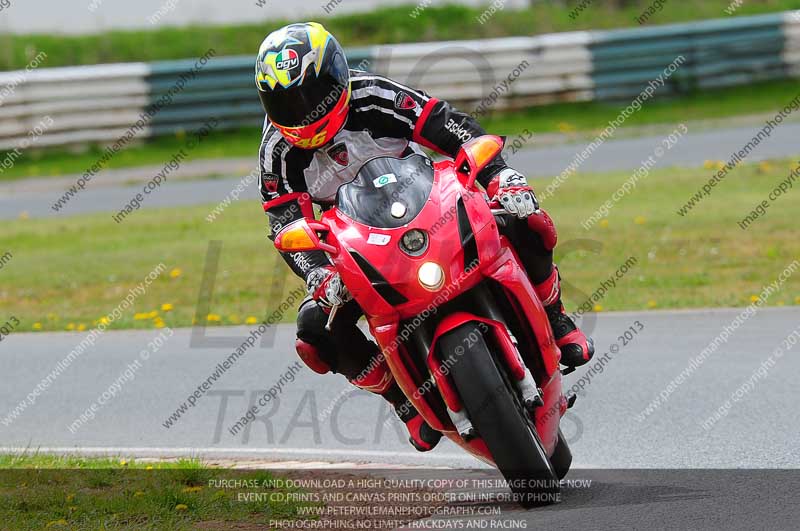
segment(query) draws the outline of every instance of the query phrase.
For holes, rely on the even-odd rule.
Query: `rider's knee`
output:
[[[310,369],[319,374],[325,374],[332,371],[330,366],[323,357],[319,348],[318,347],[299,338],[297,338],[295,343],[297,354],[301,359]]]
[[[557,244],[557,233],[554,223],[548,213],[542,209],[539,213],[528,216],[527,221],[528,228],[539,235],[546,250],[551,252]]]
[[[306,300],[298,310],[297,325],[297,339],[295,344],[298,355],[311,370],[320,374],[324,374],[334,370],[334,362],[331,358],[332,352],[329,342],[325,340],[327,316],[322,308],[313,300]]]
[[[298,337],[308,342],[314,343],[326,333],[325,328],[327,321],[327,315],[321,306],[311,298],[306,298],[301,304],[298,310],[297,321],[297,333]]]

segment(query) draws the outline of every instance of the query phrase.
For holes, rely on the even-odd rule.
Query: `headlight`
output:
[[[401,247],[403,251],[412,256],[418,256],[422,254],[427,247],[427,236],[424,231],[417,229],[408,230],[402,237],[401,242]]]
[[[420,267],[418,271],[418,279],[421,285],[428,290],[435,291],[441,288],[444,282],[444,272],[442,268],[439,264],[432,262],[425,262]]]

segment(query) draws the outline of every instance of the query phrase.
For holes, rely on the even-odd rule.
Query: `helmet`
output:
[[[343,49],[336,40],[321,24],[309,22],[288,25],[268,35],[260,46],[255,69],[255,79],[261,101],[270,121],[290,143],[301,148],[310,149],[317,148],[332,140],[344,125],[349,107],[350,83],[348,66]]]

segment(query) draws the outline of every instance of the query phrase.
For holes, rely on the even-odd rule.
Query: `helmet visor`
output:
[[[334,109],[342,94],[347,88],[349,77],[346,63],[339,53],[335,55],[333,67],[327,72],[322,73],[316,78],[313,68],[309,67],[305,80],[286,89],[268,90],[259,90],[259,96],[269,118],[273,123],[286,127],[298,127],[308,125],[321,119],[327,115]]]

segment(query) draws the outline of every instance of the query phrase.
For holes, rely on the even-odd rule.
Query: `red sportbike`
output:
[[[499,468],[521,503],[526,506],[556,499],[560,481],[570,468],[572,455],[558,425],[570,404],[562,392],[560,357],[546,314],[513,247],[500,230],[507,219],[503,210],[493,209],[484,191],[476,186],[476,174],[503,149],[503,139],[488,134],[466,143],[454,161],[435,162],[418,153],[404,158],[380,157],[366,161],[353,181],[339,188],[334,207],[323,213],[320,220],[302,219],[284,227],[274,239],[277,249],[287,252],[325,250],[360,307],[397,383],[428,424],[478,458]]]

